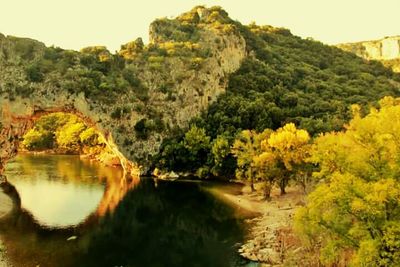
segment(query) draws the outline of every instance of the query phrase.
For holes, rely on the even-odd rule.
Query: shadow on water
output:
[[[5,242],[10,257],[15,266],[31,266],[52,267],[56,266],[63,267],[76,266],[80,267],[123,266],[139,267],[146,266],[239,266],[240,259],[237,254],[237,247],[243,238],[242,219],[236,217],[234,209],[219,200],[202,188],[202,184],[160,181],[156,183],[151,179],[144,178],[129,191],[112,212],[108,212],[97,218],[94,223],[61,229],[43,227],[33,220],[32,216],[20,209],[15,211],[8,219],[0,224],[0,234]],[[77,237],[73,240],[67,241],[71,236]]]
[[[117,208],[113,216],[107,217],[103,220],[93,234],[92,240],[80,266],[128,266],[233,266],[236,256],[235,244],[241,241],[242,233],[239,220],[234,218],[232,209],[218,201],[211,195],[202,191],[198,185],[186,183],[176,183],[160,182],[156,188],[151,180],[143,180],[136,188],[129,193]],[[101,264],[98,260],[98,255],[103,255]],[[110,251],[110,247],[115,248]]]

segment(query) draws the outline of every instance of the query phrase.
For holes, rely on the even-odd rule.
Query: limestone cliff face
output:
[[[382,39],[378,40],[368,41],[352,43],[339,44],[336,46],[346,51],[354,53],[359,56],[369,60],[376,60],[380,61],[385,65],[392,68],[395,71],[400,72],[400,36],[395,36],[391,37],[386,37]]]
[[[108,140],[109,145],[126,164],[126,169],[140,167],[141,172],[147,170],[149,158],[157,152],[163,139],[171,134],[174,128],[187,126],[190,119],[199,114],[225,90],[229,74],[237,70],[246,54],[246,43],[223,9],[199,7],[174,19],[157,19],[150,27],[150,44],[144,46],[140,40],[124,45],[118,55],[112,55],[102,47],[92,47],[79,52],[45,47],[42,43],[32,40],[0,35],[0,92],[1,124],[3,135],[0,139],[1,150],[11,152],[4,154],[0,160],[4,162],[15,147],[12,142],[21,136],[39,114],[57,111],[65,111],[75,113],[100,130]],[[97,58],[93,64],[93,53]],[[131,73],[136,74],[133,79]]]

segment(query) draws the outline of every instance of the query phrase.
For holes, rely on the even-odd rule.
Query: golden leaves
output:
[[[352,264],[356,266],[400,266],[400,254],[396,252],[400,247],[400,240],[392,234],[400,228],[400,99],[386,97],[380,101],[381,109],[372,109],[368,115],[362,118],[360,109],[356,106],[352,107],[354,117],[348,126],[345,132],[324,134],[319,136],[312,145],[310,161],[319,165],[320,170],[315,176],[326,179],[308,197],[308,204],[296,216],[296,229],[311,243],[317,240],[322,251],[330,251],[331,254],[321,253],[321,261],[331,265],[350,251],[354,252]],[[394,231],[387,231],[388,226],[395,226]],[[335,250],[330,249],[335,246]]]

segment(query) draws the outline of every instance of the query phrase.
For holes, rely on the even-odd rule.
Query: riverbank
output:
[[[286,261],[290,253],[297,248],[299,243],[292,231],[292,218],[297,207],[305,204],[305,196],[301,188],[295,187],[288,188],[286,195],[281,196],[279,189],[273,189],[271,196],[271,201],[266,201],[263,199],[262,190],[251,193],[248,187],[243,187],[242,191],[238,193],[234,193],[223,190],[218,190],[217,194],[226,201],[234,205],[240,210],[250,212],[256,214],[255,218],[245,220],[249,230],[244,243],[239,249],[240,255],[249,260],[260,263],[261,266],[280,266]]]

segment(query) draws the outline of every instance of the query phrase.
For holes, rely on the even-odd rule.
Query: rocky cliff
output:
[[[225,90],[229,74],[237,70],[246,54],[246,43],[227,13],[219,7],[208,8],[197,7],[192,10],[174,19],[159,19],[150,24],[150,43],[146,45],[140,39],[121,46],[121,50],[116,54],[111,54],[105,47],[99,46],[85,48],[78,52],[49,47],[35,40],[0,35],[0,98],[2,135],[0,139],[2,164],[14,154],[19,139],[38,116],[51,112],[62,111],[75,113],[97,128],[106,138],[110,146],[125,164],[124,168],[146,171],[149,160],[158,150],[163,139],[173,134],[177,128],[187,126],[189,120],[200,113]]]
[[[386,66],[392,68],[395,72],[400,72],[400,36],[395,36],[391,37],[386,37],[382,39],[378,40],[360,42],[354,43],[349,43],[339,44],[336,46],[346,51],[351,52],[355,54],[368,60],[377,60],[382,62]]]

